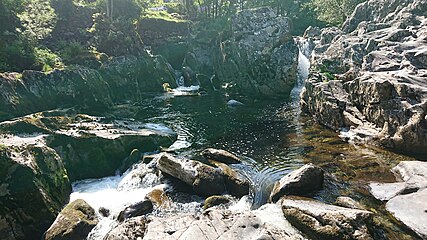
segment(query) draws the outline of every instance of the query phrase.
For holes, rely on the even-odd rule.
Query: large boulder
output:
[[[239,12],[232,17],[231,24],[231,34],[223,34],[217,42],[216,52],[214,50],[214,67],[217,77],[229,86],[233,86],[235,92],[250,96],[277,97],[287,97],[289,94],[296,80],[298,49],[291,35],[289,21],[286,17],[278,16],[272,8],[259,8],[258,9],[244,10]]]
[[[289,195],[304,195],[308,194],[313,191],[321,189],[323,185],[324,176],[324,172],[321,168],[316,166],[312,164],[307,164],[302,167],[290,173],[282,178],[277,182],[275,184],[271,193],[270,198],[271,202],[277,202],[282,196]]]
[[[361,239],[359,240],[373,239],[369,232],[369,228],[372,224],[372,213],[368,211],[341,207],[322,203],[314,200],[300,199],[292,199],[282,198],[279,203],[282,207],[283,212],[286,218],[296,227],[313,239],[322,239],[326,240],[339,239]]]
[[[173,156],[165,153],[166,154],[160,154],[157,158],[157,166],[162,172],[180,180],[185,183],[191,186],[196,193],[205,196],[217,195],[223,193],[225,190],[224,179],[219,169],[210,166],[197,161],[190,160],[186,159],[180,159]]]
[[[40,144],[48,146],[56,151],[61,158],[68,173],[68,177],[73,181],[90,178],[96,178],[114,175],[117,170],[124,170],[140,159],[138,152],[150,152],[158,150],[160,146],[167,146],[171,145],[176,137],[175,134],[168,132],[162,132],[148,128],[141,122],[116,120],[106,121],[100,118],[82,114],[77,114],[71,110],[65,111],[59,110],[33,114],[12,120],[0,123],[0,133],[5,133],[0,141],[7,145],[15,145],[23,143],[13,139],[38,139]],[[33,136],[32,138],[23,137],[29,134]]]
[[[66,240],[81,239],[85,239],[91,230],[95,227],[98,222],[95,214],[95,210],[90,206],[82,199],[77,199],[71,203],[66,206],[60,213],[50,228],[46,231],[44,239],[49,240]]]
[[[320,40],[315,40],[316,46],[312,55],[311,68],[312,72],[305,84],[305,88],[302,93],[301,104],[304,111],[309,113],[317,119],[321,124],[336,130],[345,130],[342,135],[345,139],[357,142],[368,143],[425,158],[427,151],[427,136],[425,132],[427,124],[426,112],[427,100],[427,83],[425,79],[427,72],[425,61],[425,50],[427,27],[427,6],[423,0],[369,0],[357,6],[353,14],[343,25],[343,31],[337,28],[327,28],[322,30]]]
[[[32,143],[27,145],[11,145],[0,141],[0,235],[5,239],[29,239],[40,238],[45,230],[48,229],[61,209],[69,200],[69,196],[71,192],[71,185],[64,165],[59,155],[51,148],[37,143],[38,139],[27,135],[27,138],[12,138],[8,139],[9,143],[13,142],[11,141]]]
[[[232,195],[239,197],[249,194],[250,184],[248,180],[240,174],[225,164],[218,162],[211,162],[217,167],[213,167],[197,161],[177,158],[169,154],[163,153],[158,155],[156,159],[158,168],[164,173],[180,180],[190,186],[191,186],[195,193],[206,197],[221,194],[227,191]]]

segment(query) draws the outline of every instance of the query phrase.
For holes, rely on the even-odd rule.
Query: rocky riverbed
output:
[[[425,68],[426,2],[401,0],[371,0],[359,5],[342,28],[308,29],[303,40],[290,37],[289,21],[268,8],[241,11],[230,22],[231,34],[216,35],[211,39],[190,35],[188,50],[178,70],[160,56],[147,55],[112,59],[97,69],[79,67],[45,73],[30,71],[0,75],[0,130],[0,235],[5,239],[94,239],[248,239],[426,239],[425,219],[426,177],[424,162],[426,155],[426,77]]]

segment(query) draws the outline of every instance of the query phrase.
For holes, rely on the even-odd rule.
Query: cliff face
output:
[[[139,101],[142,97],[142,93],[163,91],[162,83],[168,83],[172,86],[176,86],[176,82],[173,73],[170,69],[168,63],[161,57],[152,57],[147,55],[138,57],[126,57],[116,58],[102,66],[97,70],[81,66],[73,67],[63,70],[55,70],[48,73],[44,73],[36,71],[25,71],[21,74],[13,73],[0,74],[0,121],[34,112],[63,107],[77,106],[93,110],[101,111],[106,109],[115,103],[126,101]]]
[[[423,158],[427,158],[427,19],[427,2],[423,0],[387,0],[383,1],[371,0],[358,5],[351,17],[343,24],[342,29],[334,28],[326,28],[313,38],[316,44],[312,55],[312,72],[305,86],[301,101],[303,109],[314,116],[320,123],[334,129],[350,129],[346,134],[351,140],[366,142],[406,153],[419,155]]]
[[[296,81],[296,74],[298,49],[291,35],[290,31],[289,20],[281,16],[277,16],[273,10],[269,8],[259,8],[261,9],[247,10],[238,13],[232,18],[231,29],[232,34],[228,37],[219,39],[217,43],[217,47],[214,51],[214,68],[218,78],[223,82],[235,87],[236,92],[251,96],[276,97],[287,97]]]

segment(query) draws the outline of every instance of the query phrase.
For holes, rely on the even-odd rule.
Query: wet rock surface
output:
[[[336,130],[346,128],[350,130],[343,137],[358,142],[366,142],[425,158],[427,151],[427,121],[426,117],[427,91],[425,53],[427,22],[427,6],[424,0],[409,1],[405,0],[389,0],[382,2],[375,0],[370,0],[358,6],[351,17],[344,24],[342,30],[335,28],[323,29],[320,34],[314,37],[316,44],[312,58],[312,73],[305,85],[301,101],[303,109],[311,114],[322,124]]]
[[[396,177],[399,182],[391,183],[370,183],[370,191],[374,197],[380,200],[387,201],[386,208],[393,216],[412,230],[422,238],[427,238],[427,228],[425,224],[427,220],[427,163],[418,161],[402,161],[391,170],[395,173]]]
[[[80,239],[85,239],[91,230],[95,227],[98,222],[95,214],[95,210],[90,206],[82,199],[78,199],[67,205],[59,214],[55,221],[50,228],[46,231],[44,239],[48,240],[61,239],[65,240]]]
[[[277,202],[282,196],[289,195],[304,195],[308,194],[313,191],[321,189],[323,185],[324,177],[324,172],[321,168],[316,166],[312,164],[308,164],[292,172],[280,179],[280,181],[276,182],[273,188],[272,192],[270,196],[270,201]]]
[[[122,211],[120,212],[118,217],[118,221],[122,222],[127,219],[133,217],[141,216],[151,212],[153,209],[153,203],[148,199],[145,200],[131,205],[127,207]]]
[[[249,182],[225,164],[220,163],[216,163],[218,167],[213,167],[195,160],[183,159],[178,158],[166,153],[161,153],[156,159],[158,169],[164,173],[178,179],[192,187],[193,191],[199,195],[208,197],[214,195],[219,195],[223,193],[227,190],[233,195],[242,196],[249,193]]]
[[[210,160],[212,160],[220,162],[227,164],[236,164],[241,163],[241,161],[238,157],[231,153],[224,150],[211,148],[207,148],[202,152],[202,156]]]
[[[279,202],[281,206],[286,219],[308,236],[314,239],[373,239],[370,234],[368,229],[372,224],[372,213],[368,211],[341,207],[322,203],[315,200],[311,200],[294,198],[290,199],[286,198],[282,198]]]

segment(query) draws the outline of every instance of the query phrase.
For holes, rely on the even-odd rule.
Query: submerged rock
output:
[[[302,167],[292,172],[285,176],[277,182],[275,184],[269,199],[273,202],[277,202],[282,196],[287,195],[305,195],[311,192],[322,188],[323,184],[324,176],[324,171],[319,167],[315,166],[312,164],[307,164]]]
[[[146,198],[152,202],[157,208],[166,209],[171,207],[173,203],[169,196],[168,196],[164,190],[165,189],[161,189],[155,188],[157,189],[154,189],[146,195]]]
[[[359,240],[373,239],[369,232],[369,228],[372,224],[372,213],[368,211],[355,209],[345,208],[337,206],[325,204],[314,200],[296,199],[292,199],[282,198],[279,203],[282,207],[283,212],[285,216],[291,223],[305,234],[314,239],[330,240],[341,239],[361,239]]]
[[[95,210],[90,206],[82,199],[78,199],[67,205],[60,213],[50,228],[46,231],[44,239],[49,240],[59,240],[61,239],[66,240],[81,239],[85,239],[91,230],[95,227],[98,222],[97,218],[96,220]]]
[[[359,203],[353,199],[349,197],[345,197],[341,196],[337,198],[334,204],[342,207],[356,209],[365,210],[365,208]]]
[[[224,150],[211,148],[207,148],[202,152],[202,156],[203,156],[208,159],[224,163],[229,164],[234,164],[241,163],[241,161],[238,157],[231,153]]]
[[[149,213],[153,210],[153,204],[150,199],[146,199],[146,200],[133,204],[127,207],[122,211],[119,214],[117,220],[121,222],[129,218],[140,216]]]

